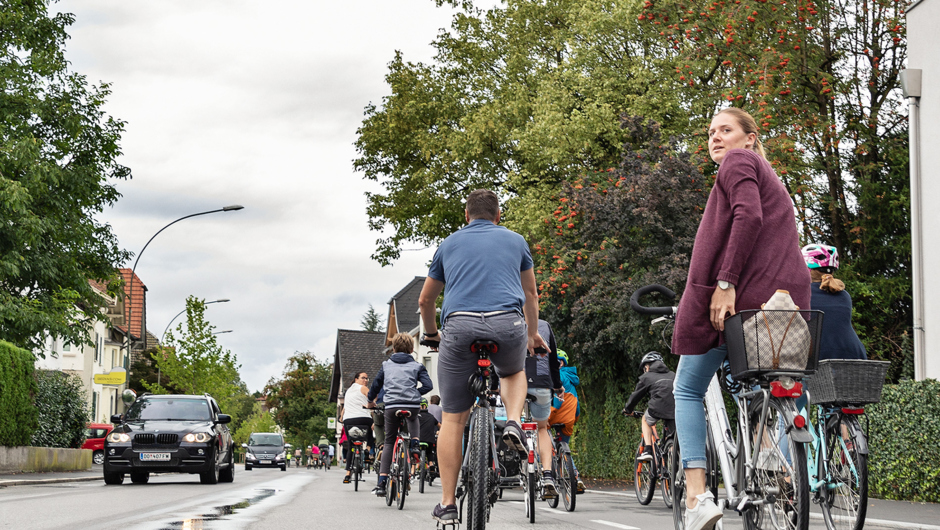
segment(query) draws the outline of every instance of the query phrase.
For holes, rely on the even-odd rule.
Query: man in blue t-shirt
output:
[[[446,238],[435,253],[419,299],[419,305],[426,339],[440,342],[438,361],[438,382],[443,405],[442,425],[438,438],[438,460],[441,476],[442,502],[433,509],[432,517],[439,522],[453,524],[458,519],[455,494],[461,459],[461,441],[473,400],[466,383],[477,370],[476,356],[470,353],[470,344],[476,340],[491,340],[499,343],[499,351],[490,357],[500,378],[501,398],[506,407],[508,419],[503,438],[510,447],[525,451],[520,424],[527,388],[524,366],[527,351],[534,353],[535,347],[548,348],[538,333],[538,292],[530,250],[523,237],[499,225],[500,211],[497,195],[490,190],[475,190],[468,196],[465,213],[466,226]],[[435,304],[446,283],[446,288],[441,315],[442,331],[438,331]]]

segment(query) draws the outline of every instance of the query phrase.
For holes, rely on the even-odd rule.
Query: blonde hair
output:
[[[738,124],[746,134],[755,134],[755,142],[751,149],[765,159],[767,158],[761,141],[760,139],[756,121],[749,113],[739,108],[733,107],[729,107],[718,112],[718,114],[727,113],[732,115],[736,120]]]
[[[407,333],[398,333],[392,337],[391,344],[394,352],[412,353],[414,349],[414,342],[412,336]]]
[[[820,283],[820,289],[832,293],[842,292],[845,288],[844,282],[836,278],[831,274],[827,274],[815,269],[811,269],[810,271],[813,283],[817,282]]]

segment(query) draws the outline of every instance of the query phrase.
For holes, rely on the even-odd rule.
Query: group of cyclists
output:
[[[785,289],[799,308],[826,310],[822,348],[831,356],[865,358],[864,349],[851,327],[851,300],[831,274],[839,266],[835,247],[813,244],[801,250],[791,197],[765,157],[754,118],[741,109],[727,108],[716,114],[708,130],[708,154],[720,166],[696,236],[688,277],[675,322],[671,352],[681,356],[675,373],[669,370],[661,355],[653,351],[642,358],[638,386],[624,408],[630,412],[647,393],[651,398],[643,420],[644,457],[649,459],[653,425],[659,420],[675,420],[686,484],[684,525],[687,530],[712,529],[722,515],[705,483],[705,421],[702,403],[707,384],[727,355],[723,334],[725,319],[744,309],[756,309],[778,290]],[[438,344],[438,389],[443,405],[438,422],[436,453],[442,488],[441,499],[430,515],[441,524],[458,524],[457,488],[462,458],[462,441],[474,398],[467,383],[479,370],[470,345],[486,340],[499,344],[488,356],[499,378],[499,396],[507,417],[501,438],[506,447],[524,454],[528,450],[521,424],[528,395],[528,419],[538,424],[538,445],[543,461],[543,498],[554,494],[548,427],[554,414],[565,419],[567,438],[578,415],[576,372],[568,366],[566,353],[558,349],[549,323],[539,319],[538,292],[530,248],[522,236],[500,225],[499,199],[491,190],[473,190],[466,199],[465,226],[445,238],[435,253],[418,301],[426,342]],[[391,444],[398,432],[395,411],[407,410],[412,453],[418,448],[420,428],[418,418],[422,397],[433,389],[425,368],[412,357],[413,337],[400,333],[392,341],[394,351],[368,389],[368,374],[358,374],[346,393],[345,426],[379,424],[367,409],[384,400],[384,449],[377,494],[383,496]],[[439,317],[436,302],[443,291],[443,301]]]

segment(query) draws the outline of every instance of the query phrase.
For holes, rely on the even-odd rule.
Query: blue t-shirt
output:
[[[847,291],[832,293],[820,289],[820,283],[812,283],[811,296],[811,309],[824,311],[820,342],[819,359],[867,359],[867,352],[857,335],[852,325],[852,299]]]
[[[521,235],[484,219],[476,219],[445,239],[435,253],[429,271],[428,276],[445,284],[441,321],[445,322],[449,314],[456,311],[485,312],[507,310],[523,311],[525,297],[519,274],[534,267],[528,244]]]

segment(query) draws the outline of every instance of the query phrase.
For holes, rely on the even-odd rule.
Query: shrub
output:
[[[41,447],[80,448],[84,441],[86,425],[89,419],[84,388],[80,380],[63,372],[41,370],[36,372],[36,380],[38,388],[35,398],[35,407],[38,412],[39,425],[32,436],[32,446]]]
[[[869,437],[870,454],[869,459],[869,488],[871,496],[886,499],[931,502],[940,502],[940,383],[936,380],[906,381],[896,385],[885,385],[881,403],[868,406],[866,410],[870,426]]]
[[[38,424],[37,411],[33,404],[33,397],[37,389],[36,381],[33,377],[35,358],[31,352],[18,348],[7,342],[0,340],[0,412],[0,446],[23,446],[28,444]]]

